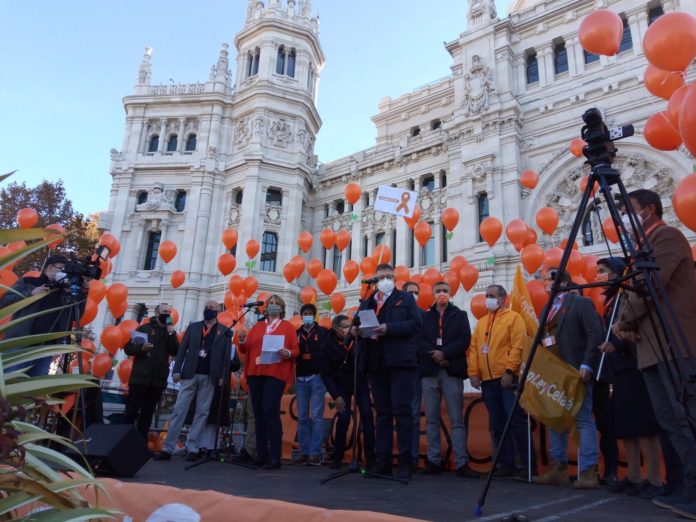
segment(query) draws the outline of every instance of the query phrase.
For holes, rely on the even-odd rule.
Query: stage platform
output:
[[[565,487],[538,486],[510,480],[497,480],[493,482],[482,516],[476,517],[473,511],[485,481],[457,477],[449,471],[438,476],[415,475],[408,485],[376,479],[368,479],[356,474],[351,474],[323,485],[318,482],[332,472],[326,467],[295,466],[285,462],[281,470],[249,470],[237,466],[212,462],[186,471],[184,457],[176,455],[171,461],[159,462],[151,460],[132,478],[123,481],[158,484],[197,490],[210,490],[243,497],[273,499],[331,509],[374,511],[423,520],[440,521],[496,521],[511,514],[524,514],[528,519],[536,522],[561,520],[572,521],[649,521],[654,522],[679,519],[667,511],[656,507],[650,501],[611,493],[604,488],[592,491],[580,491]]]

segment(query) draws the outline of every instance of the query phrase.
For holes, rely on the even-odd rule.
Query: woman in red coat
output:
[[[247,334],[240,332],[239,352],[246,354],[244,370],[248,385],[256,422],[257,455],[256,464],[267,469],[279,469],[282,445],[282,426],[280,416],[280,402],[286,385],[294,380],[294,359],[299,353],[298,341],[295,329],[292,324],[284,319],[286,306],[282,298],[273,294],[267,301],[265,310],[267,319],[256,323]]]

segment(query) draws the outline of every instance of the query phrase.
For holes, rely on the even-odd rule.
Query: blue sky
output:
[[[44,179],[63,180],[76,209],[84,213],[107,209],[111,180],[108,171],[110,148],[121,149],[124,121],[122,97],[131,93],[145,45],[153,47],[153,83],[205,81],[224,41],[230,44],[234,64],[234,36],[243,25],[247,2],[243,0],[149,1],[42,0],[0,1],[0,172],[19,171],[12,179],[34,185]],[[316,151],[323,163],[374,145],[375,130],[370,117],[377,113],[379,100],[385,96],[396,97],[450,73],[451,60],[442,43],[456,38],[466,27],[467,0],[313,0],[313,12],[321,14],[321,42],[327,59],[320,81],[318,107],[324,124],[317,138]],[[500,16],[506,6],[498,5]]]

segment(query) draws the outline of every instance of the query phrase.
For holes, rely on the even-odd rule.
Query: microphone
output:
[[[364,284],[368,284],[368,285],[377,283],[378,282],[378,278],[376,277],[372,277],[374,278],[366,279],[362,280],[361,283]]]
[[[256,301],[254,302],[249,302],[244,304],[243,307],[248,308],[254,307],[261,306],[265,304],[263,301]]]

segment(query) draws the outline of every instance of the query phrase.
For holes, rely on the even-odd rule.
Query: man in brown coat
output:
[[[636,343],[638,365],[643,374],[658,422],[667,433],[682,461],[684,472],[684,490],[682,494],[655,498],[652,502],[688,518],[696,519],[696,438],[686,412],[693,418],[696,413],[696,385],[686,382],[677,395],[672,378],[677,367],[682,369],[685,381],[693,374],[695,367],[693,354],[696,349],[696,307],[693,300],[696,295],[696,281],[691,250],[685,236],[677,229],[662,222],[662,206],[659,195],[651,191],[643,189],[629,193],[630,203],[641,221],[659,269],[657,274],[662,283],[687,342],[686,353],[669,346],[662,331],[655,306],[634,292],[626,292],[622,301],[614,331],[617,336]],[[679,334],[668,308],[662,307],[676,337]],[[664,361],[663,350],[669,361]]]

